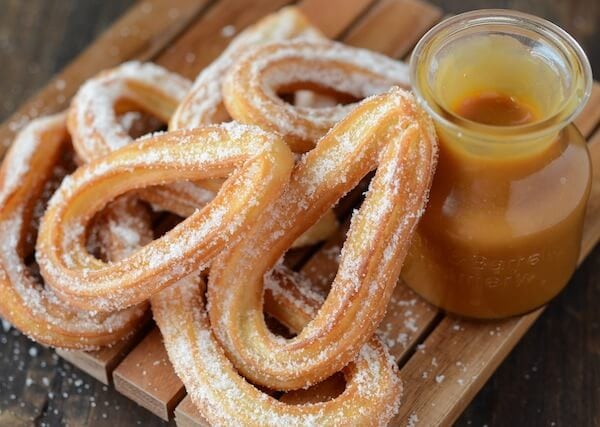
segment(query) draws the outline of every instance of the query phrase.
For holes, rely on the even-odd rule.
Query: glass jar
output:
[[[439,160],[427,209],[419,225],[402,273],[404,281],[425,299],[449,312],[473,318],[500,318],[528,312],[545,304],[563,288],[574,271],[579,256],[584,216],[591,185],[591,163],[585,141],[572,122],[589,98],[592,83],[590,66],[580,46],[566,32],[549,22],[523,13],[500,10],[482,10],[456,16],[441,23],[428,32],[417,45],[410,62],[414,94],[434,120],[439,139]]]

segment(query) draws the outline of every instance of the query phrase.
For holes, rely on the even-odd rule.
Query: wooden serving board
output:
[[[541,313],[543,308],[524,316],[497,322],[471,322],[446,315],[422,300],[399,282],[386,318],[379,329],[399,364],[406,391],[400,410],[392,425],[449,425],[456,419],[498,366]],[[248,2],[241,0],[147,0],[137,4],[33,98],[22,106],[0,129],[0,155],[9,146],[16,131],[31,118],[63,110],[82,82],[100,70],[130,59],[150,60],[190,78],[217,57],[230,40],[223,28],[234,28],[237,32],[265,15],[291,3],[287,0],[263,0]],[[119,391],[165,420],[174,418],[178,426],[197,426],[206,424],[185,393],[185,388],[172,370],[157,327],[150,320],[133,337],[111,348],[89,353],[59,351],[60,355],[104,383],[111,384]],[[371,49],[398,58],[405,58],[422,34],[443,17],[440,10],[418,0],[301,0],[297,4],[323,33],[352,45]],[[586,221],[581,259],[589,253],[600,238],[600,130],[594,131],[600,122],[600,85],[595,82],[591,99],[576,123],[588,140],[594,167],[594,181]],[[337,258],[345,232],[344,227],[321,248],[296,251],[287,263],[307,274],[315,283],[325,285],[332,279],[337,267]],[[360,200],[360,191],[356,191],[340,203],[335,212],[345,225],[351,212]]]

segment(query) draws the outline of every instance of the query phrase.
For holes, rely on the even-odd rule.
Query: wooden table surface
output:
[[[600,247],[597,247],[575,274],[566,290],[556,298],[490,380],[458,421],[458,426],[543,426],[600,426]],[[52,350],[41,348],[3,322],[0,329],[0,426],[58,425],[123,426],[136,425],[151,426],[167,424],[121,395],[74,368],[54,354]],[[35,92],[132,4],[133,0],[0,0],[0,122],[4,119],[22,102]],[[429,0],[451,14],[482,7],[508,7],[523,10],[550,19],[567,30],[581,42],[591,60],[596,78],[600,78],[600,3],[596,0],[557,1],[549,0],[526,1],[474,0]]]

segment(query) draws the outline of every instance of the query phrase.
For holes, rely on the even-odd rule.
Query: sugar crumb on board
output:
[[[237,32],[235,26],[231,25],[227,25],[223,27],[220,32],[222,36],[228,38],[233,37],[236,33]]]

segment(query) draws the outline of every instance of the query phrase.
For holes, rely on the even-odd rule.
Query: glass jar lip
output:
[[[591,66],[585,53],[577,41],[563,29],[549,21],[526,13],[504,9],[481,9],[464,13],[445,19],[433,27],[420,39],[412,53],[409,66],[410,78],[413,91],[418,102],[435,120],[454,132],[473,134],[480,136],[485,135],[491,132],[502,136],[510,135],[513,140],[529,139],[559,130],[572,121],[582,110],[590,97],[593,83]],[[418,78],[419,67],[422,65],[420,60],[427,46],[438,37],[452,35],[469,28],[482,25],[499,25],[510,25],[529,29],[555,41],[557,40],[570,49],[581,71],[580,77],[583,81],[583,92],[575,108],[557,121],[557,116],[564,115],[564,111],[572,94],[566,100],[562,108],[556,113],[542,120],[529,124],[513,126],[495,126],[475,122],[459,117],[459,123],[453,122],[431,106],[425,94]],[[457,117],[454,113],[441,106],[436,100],[436,105],[447,115]],[[574,90],[578,87],[575,83]]]

